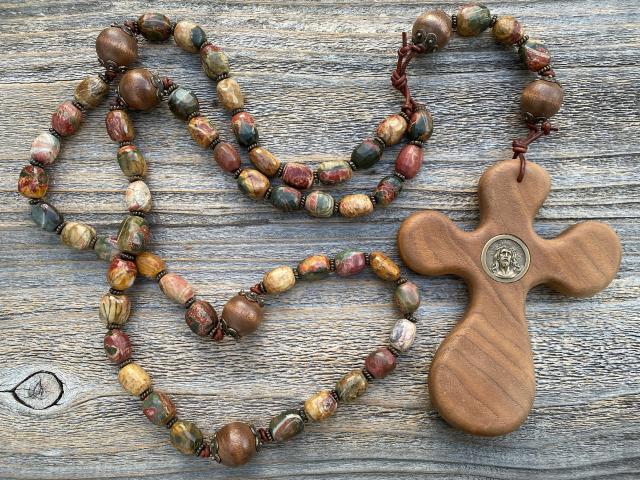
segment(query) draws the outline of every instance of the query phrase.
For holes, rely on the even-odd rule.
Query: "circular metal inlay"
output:
[[[517,281],[525,275],[530,265],[530,253],[525,243],[518,238],[512,235],[505,234],[493,237],[486,243],[483,249],[481,259],[484,271],[493,279],[499,282],[505,283],[509,283]]]

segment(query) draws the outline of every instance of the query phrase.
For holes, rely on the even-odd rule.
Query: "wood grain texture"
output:
[[[106,288],[105,267],[89,253],[73,252],[31,224],[24,201],[15,191],[18,171],[27,160],[31,139],[47,125],[50,113],[87,74],[99,72],[92,43],[102,27],[146,11],[149,2],[42,1],[0,3],[0,64],[3,112],[0,116],[0,317],[3,325],[0,358],[0,479],[406,478],[637,478],[640,473],[640,334],[640,249],[638,160],[638,115],[639,51],[636,1],[535,1],[487,2],[495,13],[516,15],[530,32],[545,38],[554,56],[554,66],[566,89],[565,105],[556,118],[562,131],[533,145],[528,156],[550,171],[554,186],[536,221],[536,232],[549,239],[577,221],[597,220],[609,223],[620,235],[624,252],[620,272],[610,287],[592,299],[575,301],[541,287],[530,292],[526,306],[538,390],[532,413],[522,427],[506,437],[489,439],[471,437],[446,426],[429,402],[424,380],[434,351],[463,312],[468,292],[459,280],[408,275],[423,292],[418,341],[393,375],[373,385],[364,397],[288,444],[263,449],[248,467],[232,471],[175,453],[164,431],[147,423],[137,401],[123,392],[101,348],[103,331],[97,316],[97,301]],[[395,239],[400,222],[413,212],[433,208],[469,231],[478,222],[477,179],[488,166],[508,156],[511,139],[526,134],[518,114],[519,95],[529,76],[512,53],[495,45],[487,34],[475,39],[453,39],[444,52],[417,60],[410,70],[412,93],[432,110],[436,129],[425,150],[425,166],[392,206],[364,220],[319,220],[284,214],[240,196],[233,178],[223,174],[164,107],[135,117],[140,147],[148,159],[155,206],[151,216],[155,249],[194,284],[200,295],[219,308],[232,294],[257,282],[265,270],[317,252],[332,254],[345,247],[385,251],[398,260]],[[400,36],[420,13],[436,5],[452,12],[455,2],[335,1],[182,2],[156,1],[153,7],[175,19],[194,19],[226,50],[260,128],[262,142],[284,161],[317,162],[347,158],[352,148],[402,102],[388,82]],[[233,419],[259,423],[334,382],[385,340],[396,316],[387,287],[366,275],[360,279],[332,280],[293,290],[269,303],[261,330],[237,344],[199,341],[185,327],[181,312],[146,281],[133,288],[135,309],[129,327],[136,358],[151,374],[157,386],[173,395],[181,415],[210,431]],[[92,110],[80,132],[65,144],[51,179],[52,201],[70,217],[93,224],[102,232],[114,232],[123,216],[124,181],[115,160],[115,150],[103,127],[105,106]],[[214,103],[214,85],[202,74],[197,57],[170,46],[142,44],[140,62],[195,90],[207,115],[231,138],[227,115]],[[44,370],[57,375],[64,393],[50,408],[35,410],[17,402],[12,391],[30,375]],[[397,148],[392,148],[376,168],[355,176],[339,193],[369,190],[391,168]]]

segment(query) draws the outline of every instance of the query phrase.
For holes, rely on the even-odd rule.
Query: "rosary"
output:
[[[399,265],[381,251],[367,252],[349,249],[330,255],[318,254],[302,259],[296,266],[282,265],[266,273],[261,280],[229,299],[219,314],[209,302],[196,297],[193,287],[182,276],[169,270],[163,258],[148,250],[151,230],[144,217],[152,210],[152,196],[145,179],[148,163],[134,143],[136,135],[129,111],[150,110],[165,100],[173,114],[184,121],[195,144],[212,151],[213,160],[223,171],[235,176],[240,191],[253,200],[266,201],[284,212],[304,211],[314,218],[366,216],[393,203],[406,182],[416,177],[424,161],[424,145],[433,133],[433,119],[427,108],[412,97],[406,72],[412,58],[444,49],[455,31],[461,37],[476,36],[490,28],[497,43],[515,47],[524,65],[539,76],[524,88],[521,104],[528,135],[512,142],[513,157],[489,168],[479,180],[480,222],[476,230],[464,233],[443,215],[430,211],[415,213],[402,222],[398,236],[398,249],[403,262],[416,273],[426,275],[456,274],[469,285],[470,305],[460,321],[439,347],[431,364],[428,382],[432,404],[449,424],[473,435],[494,436],[511,432],[524,422],[533,404],[535,385],[533,360],[524,310],[527,291],[543,283],[566,295],[589,296],[603,289],[615,278],[621,259],[620,243],[613,229],[595,221],[572,226],[554,239],[543,239],[534,232],[533,219],[550,191],[550,178],[544,169],[524,157],[531,143],[557,130],[549,121],[560,109],[565,94],[550,63],[551,55],[542,42],[528,37],[515,17],[493,15],[481,4],[466,4],[450,15],[435,9],[416,18],[410,40],[403,34],[391,83],[404,97],[400,110],[382,120],[373,134],[355,147],[348,160],[326,161],[313,168],[302,162],[283,163],[261,143],[254,117],[245,110],[245,97],[223,50],[209,41],[203,29],[189,21],[173,22],[163,14],[149,13],[104,29],[96,39],[96,53],[105,72],[87,77],[77,85],[73,98],[55,108],[49,129],[33,139],[30,163],[19,172],[18,191],[29,200],[32,220],[45,231],[57,233],[65,245],[80,250],[93,250],[98,258],[108,262],[106,277],[111,289],[100,298],[98,314],[107,331],[103,341],[106,355],[118,368],[118,381],[127,392],[141,399],[143,414],[155,425],[167,427],[171,444],[185,454],[211,458],[229,467],[245,464],[265,444],[285,441],[304,431],[306,423],[324,421],[333,415],[341,402],[352,402],[365,393],[371,384],[395,371],[398,357],[413,345],[420,297],[418,287],[402,275]],[[303,402],[270,418],[262,427],[238,420],[225,424],[207,437],[195,423],[179,417],[169,394],[154,389],[148,373],[132,359],[131,342],[124,330],[133,305],[127,292],[139,275],[155,280],[166,297],[183,307],[186,324],[194,334],[221,342],[226,336],[236,340],[255,331],[262,322],[265,302],[299,284],[331,276],[350,277],[368,268],[381,280],[389,283],[400,318],[392,325],[387,344],[366,355],[363,364],[340,377],[332,388],[322,389]],[[127,213],[116,235],[98,234],[92,226],[66,219],[45,197],[49,186],[47,171],[58,158],[62,140],[79,130],[85,111],[101,104],[115,79],[120,79],[104,123],[109,137],[118,144],[117,163],[130,182],[124,196]],[[139,36],[150,42],[164,42],[172,36],[180,49],[199,54],[204,73],[216,83],[217,102],[228,112],[236,143],[246,151],[252,167],[243,167],[240,154],[233,144],[222,139],[217,127],[200,112],[199,100],[191,90],[144,68],[128,68],[136,61]],[[403,142],[393,169],[368,193],[353,193],[337,199],[326,190],[379,163],[386,148]]]

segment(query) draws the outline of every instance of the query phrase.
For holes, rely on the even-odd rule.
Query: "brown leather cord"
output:
[[[533,123],[527,123],[529,133],[527,137],[523,139],[514,139],[512,143],[513,159],[520,158],[520,168],[517,180],[518,184],[523,181],[526,170],[526,161],[525,154],[528,150],[528,146],[540,137],[548,135],[552,131],[558,131],[558,128],[551,125],[548,120],[541,124]]]

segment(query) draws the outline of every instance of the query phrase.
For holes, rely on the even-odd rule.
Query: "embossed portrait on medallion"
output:
[[[505,283],[515,282],[524,276],[529,267],[530,259],[530,254],[526,245],[517,237],[510,235],[499,235],[490,239],[483,248],[481,261],[485,272],[494,280]]]

